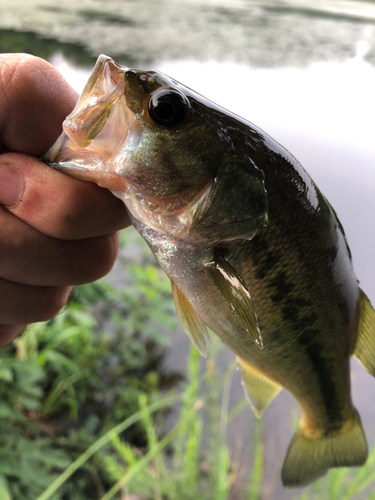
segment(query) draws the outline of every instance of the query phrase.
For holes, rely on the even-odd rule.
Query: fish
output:
[[[375,377],[375,311],[359,285],[353,270],[351,254],[343,228],[333,208],[298,161],[284,148],[255,125],[212,102],[173,79],[157,71],[144,71],[121,66],[108,56],[101,55],[73,111],[64,121],[62,134],[42,158],[49,165],[73,177],[93,182],[108,189],[125,203],[134,226],[147,243],[170,280],[178,318],[193,344],[204,357],[208,354],[211,331],[236,355],[246,396],[258,418],[283,387],[298,401],[301,412],[300,422],[288,448],[281,473],[284,487],[302,487],[322,476],[332,467],[359,466],[366,462],[368,448],[360,417],[352,402],[349,359],[353,356]]]

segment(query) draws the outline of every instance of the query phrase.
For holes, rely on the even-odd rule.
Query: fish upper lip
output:
[[[127,68],[120,66],[108,56],[100,55],[98,60],[90,77],[74,109],[71,114],[67,116],[63,124],[63,130],[72,141],[80,147],[84,148],[96,139],[101,132],[111,114],[113,108],[120,97],[124,94],[125,80],[124,76]]]

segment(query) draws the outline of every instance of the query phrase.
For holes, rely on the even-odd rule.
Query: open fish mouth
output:
[[[73,177],[94,182],[101,186],[109,189],[120,190],[125,188],[125,180],[113,167],[111,160],[122,148],[126,141],[130,126],[135,119],[135,113],[126,105],[125,90],[125,74],[128,68],[118,65],[108,56],[100,55],[94,69],[73,111],[63,122],[63,132],[53,146],[43,155],[41,159],[55,168],[68,174]]]
[[[78,179],[94,182],[100,186],[110,190],[125,203],[134,218],[147,225],[165,233],[180,237],[187,236],[198,206],[205,204],[208,199],[213,179],[207,177],[191,187],[172,193],[153,193],[152,189],[157,183],[154,179],[155,169],[140,182],[133,178],[132,156],[143,133],[144,126],[141,122],[147,119],[145,108],[145,100],[150,96],[142,89],[142,85],[158,86],[155,78],[140,71],[130,69],[119,65],[108,56],[100,55],[93,71],[73,111],[63,122],[63,132],[52,147],[42,156],[42,160],[54,168]],[[144,182],[149,183],[148,188],[144,187]]]

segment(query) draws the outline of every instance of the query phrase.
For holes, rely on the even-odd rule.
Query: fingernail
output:
[[[8,165],[0,165],[0,204],[11,207],[15,207],[21,200],[24,189],[24,182],[22,177],[17,170],[12,167]]]

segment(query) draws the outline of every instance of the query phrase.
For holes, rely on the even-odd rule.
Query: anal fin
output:
[[[263,412],[269,404],[280,391],[282,386],[272,381],[258,370],[237,356],[237,361],[240,367],[242,380],[244,387],[246,396],[256,416],[261,417]]]
[[[356,344],[353,355],[365,368],[369,373],[375,377],[375,311],[365,293],[360,289],[360,313]]]
[[[237,319],[243,327],[249,334],[260,349],[263,349],[263,341],[260,330],[257,316],[252,298],[248,289],[243,279],[238,273],[225,259],[218,255],[216,255],[213,261],[206,264],[205,269],[208,275],[212,280],[224,300],[230,308]]]
[[[189,337],[192,343],[200,353],[202,356],[207,357],[207,352],[210,339],[207,329],[204,323],[195,311],[188,300],[183,293],[173,281],[171,281],[173,296],[178,317],[184,330]]]

